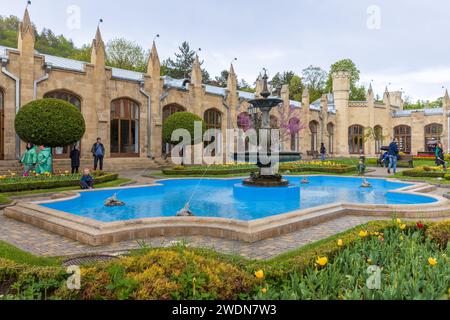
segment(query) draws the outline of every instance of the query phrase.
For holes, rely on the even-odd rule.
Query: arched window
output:
[[[427,152],[434,152],[435,150],[435,146],[441,141],[443,130],[443,126],[440,124],[432,123],[434,124],[427,125],[425,128],[425,149],[423,149]]]
[[[394,136],[398,141],[399,148],[400,152],[409,153],[411,153],[411,127],[410,127],[406,125],[401,125],[394,128]]]
[[[81,99],[77,96],[67,91],[61,90],[56,90],[58,91],[53,91],[45,94],[43,98],[53,98],[63,100],[68,102],[75,106],[80,110],[81,110]]]
[[[238,152],[248,152],[250,149],[250,140],[248,136],[245,136],[247,132],[254,127],[253,122],[253,120],[251,116],[248,112],[243,112],[238,115],[237,120],[237,126],[239,130],[238,143]]]
[[[128,157],[139,156],[139,123],[140,115],[139,106],[135,101],[125,98],[121,98],[111,102],[111,122],[110,129],[111,151],[111,155],[114,157]]]
[[[328,153],[330,154],[334,154],[334,125],[333,123],[329,123],[327,126],[328,138]]]
[[[349,153],[352,154],[356,154],[360,155],[364,154],[364,127],[363,127],[359,125],[354,125],[349,128]]]
[[[4,94],[1,88],[0,89],[0,160],[4,160]]]
[[[374,127],[375,148],[375,152],[378,154],[382,153],[381,149],[383,145],[383,128],[380,126],[378,125]]]
[[[318,129],[319,123],[316,121],[311,121],[309,125],[311,136],[311,152],[315,152],[318,151]]]
[[[163,125],[165,121],[172,115],[179,112],[185,112],[186,110],[185,108],[177,104],[168,104],[170,105],[166,105],[163,109],[163,114],[162,121]],[[166,155],[170,154],[171,151],[173,146],[163,141],[162,144],[162,155]]]
[[[216,109],[208,109],[204,114],[204,121],[206,125],[206,129],[208,130],[213,129],[221,130],[222,126],[222,113]],[[216,137],[212,136],[207,136],[205,139],[205,147],[215,141]],[[220,140],[220,138],[217,144],[217,149],[219,150],[221,149]],[[215,152],[211,155],[215,156]]]
[[[216,109],[210,109],[206,111],[204,115],[204,119],[207,129],[221,129],[222,125],[222,116],[221,112]]]
[[[63,90],[57,90],[49,92],[44,95],[44,99],[52,98],[66,101],[78,108],[81,112],[81,101],[80,97],[70,92]],[[58,147],[53,149],[53,153],[56,158],[65,158],[69,157],[70,151],[74,145],[69,146],[64,146]],[[80,146],[80,141],[76,145]]]

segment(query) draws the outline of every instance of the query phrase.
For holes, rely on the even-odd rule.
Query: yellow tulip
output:
[[[267,292],[267,288],[264,288],[261,290],[263,294],[266,294]]]
[[[339,247],[343,247],[344,245],[344,241],[341,239],[340,238],[337,242],[337,244]]]
[[[264,271],[262,270],[258,270],[260,271],[256,271],[255,274],[256,278],[259,279],[264,279]]]
[[[401,224],[400,227],[401,230],[405,230],[407,226],[405,225],[407,224]]]
[[[368,236],[368,232],[366,231],[360,231],[359,236],[362,238],[366,238]]]
[[[428,260],[429,265],[434,266],[436,266],[438,263],[437,259],[430,257]]]
[[[397,224],[401,224],[402,223],[401,219],[397,218],[399,219],[396,220]]]
[[[328,263],[328,258],[326,257],[318,257],[316,261],[317,264],[322,267],[326,266]]]
[[[368,258],[370,259],[367,259],[367,263],[370,264],[372,264],[372,259]]]

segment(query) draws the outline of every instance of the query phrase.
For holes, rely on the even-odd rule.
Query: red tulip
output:
[[[424,228],[424,224],[420,222],[419,223],[418,221],[417,226],[420,230]]]

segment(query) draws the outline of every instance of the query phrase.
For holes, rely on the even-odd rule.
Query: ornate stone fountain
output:
[[[275,172],[280,162],[286,162],[297,161],[301,159],[301,154],[297,152],[286,152],[273,149],[272,141],[272,130],[270,120],[270,113],[272,109],[279,106],[284,101],[278,98],[270,98],[270,93],[268,89],[268,78],[266,70],[263,77],[263,89],[261,93],[262,98],[248,101],[253,107],[260,110],[262,115],[262,122],[261,127],[258,133],[258,144],[256,153],[234,153],[234,160],[239,161],[252,162],[256,158],[256,163],[259,169],[259,173],[252,174],[250,178],[244,180],[243,183],[246,186],[269,187],[284,187],[289,186],[289,181],[285,179],[279,174]],[[263,151],[262,148],[268,148]]]

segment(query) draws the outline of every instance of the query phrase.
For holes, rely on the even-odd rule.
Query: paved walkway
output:
[[[278,255],[331,236],[376,219],[372,217],[363,217],[349,216],[327,222],[276,238],[268,239],[253,244],[237,241],[198,236],[188,237],[172,237],[144,239],[145,243],[151,247],[161,247],[172,246],[174,242],[181,241],[198,248],[210,248],[222,253],[237,255],[252,259],[268,259]],[[28,252],[42,256],[70,256],[94,253],[116,253],[140,248],[138,241],[127,241],[100,247],[92,247],[57,235],[27,224],[10,219],[0,213],[0,239]]]

